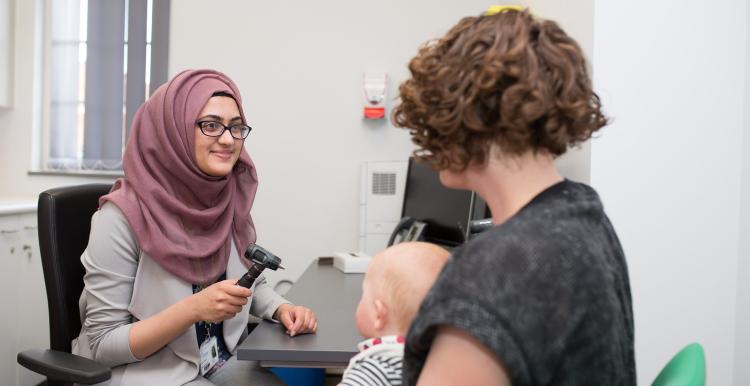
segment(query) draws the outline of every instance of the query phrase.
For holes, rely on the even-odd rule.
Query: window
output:
[[[167,64],[169,17],[169,0],[44,0],[44,48],[42,114],[42,134],[41,169],[45,171],[65,171],[69,172],[92,171],[121,171],[123,150],[134,114],[150,93],[167,80]]]

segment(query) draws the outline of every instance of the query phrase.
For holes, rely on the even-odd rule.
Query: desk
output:
[[[288,292],[286,298],[296,304],[311,308],[316,314],[318,322],[317,333],[288,337],[282,325],[263,320],[239,346],[236,353],[238,360],[255,360],[265,367],[309,367],[342,368],[347,366],[350,358],[357,354],[356,344],[363,339],[357,331],[355,320],[355,311],[362,292],[361,286],[364,274],[344,274],[330,264],[319,264],[317,260],[312,263]]]

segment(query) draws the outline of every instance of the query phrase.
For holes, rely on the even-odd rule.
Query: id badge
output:
[[[200,347],[200,372],[202,376],[208,373],[211,369],[219,360],[219,353],[218,342],[217,337],[213,336],[203,342]]]

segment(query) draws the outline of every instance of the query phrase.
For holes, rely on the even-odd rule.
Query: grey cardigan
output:
[[[160,350],[140,361],[130,351],[128,335],[132,323],[150,317],[178,301],[192,294],[192,285],[168,272],[141,250],[126,219],[117,206],[111,203],[107,203],[93,215],[89,243],[80,260],[85,267],[84,286],[79,302],[82,327],[79,337],[72,342],[73,353],[93,359],[112,368],[112,379],[103,385],[181,385],[192,380],[198,375],[199,355],[195,328],[191,327]],[[261,275],[252,289],[253,294],[241,312],[231,319],[224,321],[224,338],[229,351],[234,352],[238,343],[245,337],[248,313],[270,320],[278,306],[288,302],[274,291]],[[239,277],[246,272],[233,243],[227,269],[227,278]]]

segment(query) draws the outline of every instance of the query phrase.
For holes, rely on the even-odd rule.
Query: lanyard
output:
[[[211,328],[213,324],[212,322],[206,321],[202,321],[199,323],[204,326],[206,333],[206,337],[204,341],[210,339],[211,337]],[[198,293],[206,288],[206,286],[202,285],[197,285]]]

